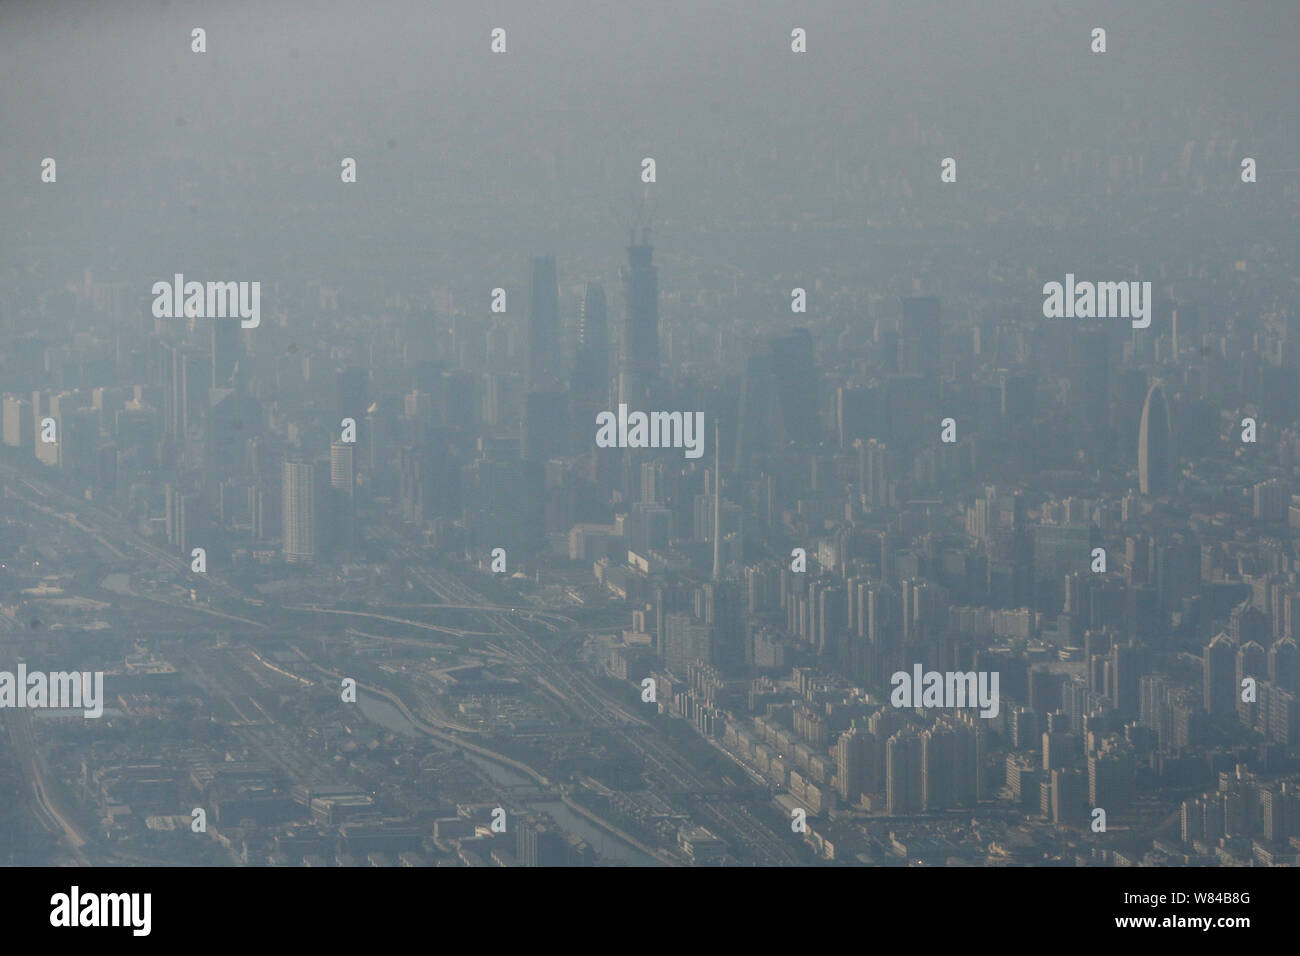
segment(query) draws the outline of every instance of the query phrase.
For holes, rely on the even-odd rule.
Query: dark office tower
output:
[[[648,240],[648,229],[643,229],[641,243],[636,245],[634,233],[627,248],[628,264],[622,271],[626,308],[626,322],[620,352],[620,367],[619,398],[633,409],[642,408],[648,390],[657,379],[659,372],[659,288],[657,269],[651,264],[653,249]]]
[[[336,390],[337,406],[335,410],[338,421],[350,417],[359,423],[363,421],[369,404],[368,395],[368,373],[366,368],[354,367],[336,369]],[[332,423],[332,427],[339,427],[337,421]]]
[[[778,404],[776,377],[772,355],[766,349],[747,355],[738,404],[737,436],[732,470],[738,473],[745,472],[763,452],[771,450],[779,435],[781,413]]]
[[[1110,690],[1112,702],[1119,714],[1126,720],[1134,719],[1140,714],[1140,676],[1143,669],[1142,655],[1140,649],[1130,644],[1117,644],[1112,646],[1110,658],[1111,670]]]
[[[890,503],[890,474],[888,449],[885,443],[874,438],[858,444],[858,487],[863,507],[870,509],[888,507]]]
[[[918,445],[928,441],[928,435],[938,427],[938,378],[928,379],[920,375],[891,375],[886,378],[883,389],[884,418],[886,431],[884,436],[890,447],[903,454],[905,460]]]
[[[561,349],[556,262],[554,255],[530,257],[530,294],[528,320],[528,347],[527,390],[532,391],[549,391],[557,389],[562,384],[561,367],[559,359]]]
[[[940,370],[940,303],[938,297],[909,297],[902,300],[903,313],[900,329],[898,371],[903,374],[919,374],[929,379],[938,377]]]
[[[319,495],[316,483],[317,470],[312,462],[300,460],[285,460],[282,467],[282,551],[286,561],[298,563],[311,563],[316,560],[318,522],[317,507]]]
[[[221,389],[234,387],[232,383],[236,364],[240,361],[242,350],[239,335],[241,330],[238,318],[214,318],[209,320],[211,324],[211,376],[210,387]]]
[[[1053,823],[1081,829],[1088,825],[1090,818],[1086,804],[1088,793],[1088,778],[1081,769],[1057,769],[1050,772],[1049,797],[1049,811]]]
[[[1109,379],[1108,343],[1105,330],[1101,328],[1079,328],[1071,338],[1068,371],[1070,390],[1071,418],[1093,433],[1108,423]]]
[[[1143,406],[1139,429],[1138,454],[1138,464],[1140,491],[1143,495],[1160,496],[1168,495],[1173,491],[1176,478],[1172,431],[1168,407],[1162,384],[1157,382],[1150,387]]]
[[[262,422],[262,406],[256,399],[229,388],[223,389],[212,388],[208,392],[209,406],[204,434],[204,468],[206,480],[216,482],[225,479],[244,476],[246,469],[246,449],[248,439],[260,433]]]
[[[1136,441],[1139,429],[1139,417],[1132,414],[1133,409],[1140,407],[1149,387],[1147,373],[1141,369],[1127,368],[1115,371],[1112,383],[1113,396],[1111,422],[1117,447],[1132,447]]]
[[[1234,713],[1237,695],[1234,682],[1236,666],[1236,652],[1226,633],[1219,633],[1203,651],[1203,707],[1210,714],[1216,716]]]
[[[587,285],[578,320],[576,356],[571,378],[570,399],[570,425],[573,451],[581,455],[594,447],[595,419],[599,411],[610,410],[610,346],[605,292],[601,285],[593,282]]]
[[[393,431],[396,427],[393,416],[382,414],[380,401],[374,401],[367,409],[364,420],[358,418],[358,443],[361,447],[358,470],[365,476],[366,494],[373,497],[388,497],[392,495],[395,484],[393,477]]]
[[[711,581],[701,585],[698,594],[703,612],[702,619],[711,629],[710,651],[712,656],[711,662],[726,676],[738,674],[744,667],[744,604],[740,587],[732,582]]]
[[[597,396],[603,402],[607,401],[609,388],[609,340],[606,298],[603,287],[598,283],[591,282],[587,284],[578,322],[577,333],[577,352],[571,387],[575,393]]]
[[[1127,811],[1133,803],[1136,793],[1136,783],[1137,765],[1134,753],[1126,746],[1109,748],[1104,751],[1090,754],[1088,758],[1088,795],[1092,807],[1103,807],[1110,813]]]
[[[793,443],[800,446],[818,443],[820,436],[817,399],[818,390],[811,335],[808,329],[802,328],[771,339],[769,344],[782,430],[781,437],[783,444]]]

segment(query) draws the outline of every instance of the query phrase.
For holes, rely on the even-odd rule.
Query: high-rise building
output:
[[[1088,758],[1088,772],[1089,798],[1092,807],[1105,808],[1109,814],[1127,810],[1132,804],[1136,795],[1136,757],[1128,746],[1108,746],[1105,750],[1090,754]]]
[[[1140,492],[1144,495],[1160,496],[1170,494],[1174,489],[1176,478],[1172,430],[1168,406],[1162,384],[1157,382],[1151,386],[1146,396],[1142,411],[1139,429],[1138,464]]]
[[[572,447],[579,455],[592,448],[596,415],[610,408],[610,350],[605,289],[598,283],[592,282],[587,284],[578,320],[577,335],[577,346],[570,387],[570,425],[572,436]]]
[[[285,460],[282,467],[282,553],[288,562],[313,563],[317,556],[317,541],[318,519],[317,513],[318,491],[316,487],[316,470],[312,462],[300,460]]]
[[[922,808],[922,742],[920,737],[910,730],[903,730],[890,737],[886,746],[886,797],[888,814],[892,816],[919,812]]]
[[[941,725],[922,732],[922,808],[927,811],[946,809],[955,804],[955,774],[957,737],[946,727]]]
[[[1203,657],[1203,707],[1209,713],[1215,716],[1234,713],[1237,696],[1235,684],[1236,656],[1235,649],[1226,633],[1220,633],[1206,647]]]
[[[696,620],[690,613],[671,613],[665,616],[664,655],[666,668],[675,675],[685,678],[690,664],[697,660],[710,664],[712,657],[712,629],[706,624]]]
[[[1071,335],[1068,365],[1072,417],[1088,431],[1093,431],[1107,424],[1109,415],[1109,385],[1110,367],[1106,328],[1096,327],[1080,327]]]
[[[798,328],[786,334],[774,336],[769,342],[776,395],[782,429],[780,436],[784,443],[793,443],[799,446],[814,444],[819,440],[821,431],[818,415],[818,389],[811,334],[807,328]]]
[[[843,800],[849,803],[856,802],[864,792],[869,792],[875,787],[875,739],[864,727],[854,726],[838,738],[835,749],[837,774],[836,781],[838,793]]]
[[[1268,672],[1270,681],[1289,691],[1300,691],[1300,651],[1295,640],[1291,638],[1281,638],[1271,647],[1268,657]]]
[[[622,271],[626,308],[626,318],[620,353],[619,401],[634,409],[643,408],[649,392],[659,375],[659,287],[657,268],[652,265],[653,248],[648,239],[649,229],[643,229],[641,244],[636,243],[634,233],[627,248],[628,264]]]
[[[183,443],[192,430],[198,426],[208,402],[208,392],[211,370],[203,367],[202,356],[179,347],[161,344],[164,415],[164,432],[167,437]]]
[[[530,258],[530,278],[529,289],[527,390],[532,391],[552,391],[562,383],[561,368],[559,358],[561,350],[556,262],[555,256],[535,256]]]
[[[1267,679],[1267,654],[1262,645],[1254,641],[1248,641],[1237,649],[1234,687],[1235,703],[1240,721],[1247,727],[1254,727],[1260,708],[1257,701],[1244,701],[1239,691],[1247,677],[1260,683]]]
[[[577,325],[577,348],[575,364],[570,386],[574,393],[597,397],[602,404],[607,402],[609,389],[609,335],[605,292],[601,283],[589,282],[586,287]]]
[[[188,559],[192,548],[197,544],[202,532],[201,524],[203,516],[198,493],[184,493],[169,482],[165,486],[166,520],[166,529],[168,540],[176,552]]]
[[[330,466],[330,482],[332,487],[341,492],[349,498],[353,497],[355,486],[355,444],[334,440],[331,443]]]
[[[1080,769],[1057,769],[1050,772],[1050,803],[1049,810],[1052,821],[1057,824],[1081,829],[1087,826],[1090,820],[1090,816],[1085,805],[1088,795],[1088,779]]]
[[[858,458],[858,486],[863,506],[871,509],[888,507],[890,503],[889,487],[888,449],[885,443],[874,438],[857,444]]]
[[[3,439],[5,444],[11,447],[17,447],[32,451],[34,447],[35,435],[34,430],[35,422],[33,416],[31,403],[17,396],[5,396],[3,407]]]

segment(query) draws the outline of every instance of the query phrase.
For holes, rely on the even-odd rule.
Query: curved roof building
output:
[[[1163,387],[1159,382],[1150,387],[1144,402],[1140,423],[1138,449],[1138,465],[1140,490],[1143,495],[1159,496],[1168,495],[1173,491],[1176,475],[1173,441],[1169,410]]]

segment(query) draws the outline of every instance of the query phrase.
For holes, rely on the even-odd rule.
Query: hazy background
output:
[[[1237,221],[1181,190],[1167,200],[1180,228],[1249,240],[1298,174],[1296,89],[1275,80],[1296,55],[1300,13],[1292,2],[1179,3],[941,2],[548,2],[542,3],[5,3],[0,6],[0,195],[2,279],[45,274],[147,283],[176,271],[273,283],[323,276],[360,299],[408,283],[413,291],[445,286],[486,309],[486,288],[522,277],[528,253],[556,252],[563,281],[614,273],[630,223],[651,223],[667,295],[676,269],[747,273],[866,264],[876,242],[898,243],[921,229],[927,244],[915,277],[942,285],[942,239],[976,244],[1054,272],[1087,264],[1066,250],[1059,268],[1033,226],[1100,239],[1121,219],[1152,218],[1133,255],[1166,240],[1157,191],[1141,206],[1103,189],[1108,156],[1141,154],[1144,185],[1155,190],[1189,143],[1240,142],[1231,155],[1211,155],[1231,189],[1240,155],[1256,156],[1261,172]],[[958,157],[958,185],[940,190],[938,160]],[[58,160],[57,189],[39,182],[39,162],[46,155]],[[638,178],[643,155],[658,160],[658,182],[646,190]],[[343,155],[358,160],[358,184],[344,188],[338,177]],[[1106,55],[1089,53],[1089,30],[1099,24],[1109,31]],[[796,57],[788,49],[793,26],[808,30],[809,54]],[[498,25],[508,30],[508,54],[489,54],[489,32]],[[207,29],[207,54],[190,52],[190,29]]]

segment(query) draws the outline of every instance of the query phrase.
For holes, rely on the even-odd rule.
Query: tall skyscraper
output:
[[[863,505],[868,508],[886,507],[889,503],[888,449],[885,443],[875,439],[870,439],[864,442],[860,440],[857,445],[858,457],[858,485]]]
[[[634,233],[627,248],[628,264],[622,271],[626,305],[626,320],[620,353],[620,402],[626,402],[631,409],[643,406],[648,391],[659,375],[659,290],[657,269],[651,264],[653,249],[648,240],[648,229],[643,229],[641,244],[636,243]]]
[[[1172,431],[1169,412],[1163,386],[1157,382],[1151,386],[1147,393],[1142,411],[1139,430],[1138,465],[1140,490],[1143,495],[1162,496],[1172,492],[1176,478]]]
[[[1220,633],[1209,644],[1203,653],[1203,707],[1209,714],[1217,715],[1234,712],[1237,695],[1235,682],[1236,660],[1236,650],[1225,633]]]
[[[606,296],[602,284],[592,282],[587,284],[578,320],[576,361],[571,382],[572,391],[598,397],[603,402],[607,400],[609,383],[609,339]]]
[[[785,443],[800,445],[815,444],[820,436],[817,398],[818,392],[811,333],[807,328],[798,328],[787,334],[775,336],[769,341],[781,422],[783,429],[781,437]],[[931,351],[935,349],[935,344],[931,342]]]
[[[282,553],[288,562],[313,563],[317,555],[317,502],[316,471],[312,462],[286,459],[282,467]]]
[[[330,466],[330,474],[331,486],[344,494],[349,498],[353,497],[355,486],[355,444],[334,440],[331,443]]]
[[[1089,430],[1097,429],[1107,424],[1109,413],[1109,388],[1110,366],[1107,333],[1104,327],[1081,327],[1070,337],[1068,367],[1070,390],[1070,400],[1074,420]]]
[[[573,451],[582,454],[593,448],[596,415],[605,410],[610,410],[610,352],[606,297],[603,287],[598,283],[592,282],[587,284],[577,323],[577,347],[571,380],[569,409]]]
[[[528,319],[528,350],[527,391],[554,391],[562,384],[560,357],[560,333],[556,261],[554,256],[535,256],[530,258],[530,293]]]
[[[202,413],[208,401],[208,381],[211,372],[202,368],[201,356],[176,346],[161,343],[161,382],[163,390],[163,427],[167,437],[183,442],[202,419]]]

